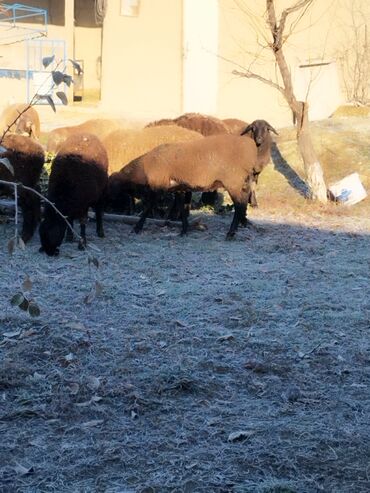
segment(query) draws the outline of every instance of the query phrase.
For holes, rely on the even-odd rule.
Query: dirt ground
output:
[[[261,181],[260,207],[249,214],[257,228],[240,229],[234,242],[224,240],[232,216],[194,210],[192,216],[208,227],[205,231],[192,231],[183,239],[178,230],[146,224],[142,235],[134,235],[129,225],[106,221],[106,239],[95,238],[93,221],[88,226],[89,252],[79,252],[74,244],[62,244],[60,256],[52,259],[38,253],[39,242],[37,234],[25,250],[9,255],[6,247],[15,227],[11,223],[0,225],[0,487],[1,493],[86,492],[123,493],[361,493],[370,492],[370,284],[370,231],[369,200],[343,212],[343,207],[289,206],[289,197],[279,206],[279,194],[268,206],[266,182]],[[28,297],[32,297],[42,310],[36,319],[9,304],[10,298],[22,288]]]

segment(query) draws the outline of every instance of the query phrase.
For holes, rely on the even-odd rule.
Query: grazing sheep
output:
[[[227,128],[229,133],[237,135],[241,135],[242,131],[249,125],[245,121],[235,118],[228,118],[222,120],[224,124],[225,124]]]
[[[257,147],[252,138],[227,134],[207,137],[199,141],[173,144],[164,144],[133,160],[118,173],[117,179],[121,180],[121,190],[150,190],[150,202],[135,227],[136,233],[141,230],[154,201],[156,192],[161,191],[169,191],[182,192],[191,190],[204,191],[211,191],[222,187],[226,189],[233,201],[235,209],[234,217],[227,235],[227,239],[234,236],[240,222],[244,220],[248,203],[253,172],[257,162]],[[186,210],[182,208],[181,216],[182,222],[182,234],[186,233],[188,225]]]
[[[48,198],[67,219],[72,226],[75,219],[80,221],[81,238],[79,244],[79,249],[83,249],[86,245],[86,233],[85,228],[89,207],[94,207],[96,216],[96,228],[99,238],[104,236],[102,220],[104,196],[108,180],[108,160],[106,152],[101,142],[96,136],[86,133],[71,135],[61,146],[52,166],[49,182]],[[46,204],[44,216],[39,229],[41,244],[40,251],[44,251],[50,256],[57,255],[67,228],[66,222],[53,208],[50,204]],[[72,240],[70,232],[66,239]]]
[[[24,103],[15,103],[5,108],[0,116],[0,135],[4,133],[9,126],[9,132],[31,137],[38,140],[40,136],[40,119],[37,111],[35,108]]]
[[[77,133],[89,133],[95,135],[101,140],[105,138],[110,133],[122,127],[119,122],[115,120],[97,118],[95,119],[88,120],[78,125],[57,128],[49,132],[47,143],[47,152],[53,153],[57,153],[62,143],[70,136]]]
[[[257,165],[254,171],[254,177],[250,199],[250,204],[254,207],[258,206],[255,194],[255,190],[258,180],[259,175],[271,159],[271,146],[273,141],[271,136],[270,131],[278,135],[277,131],[265,120],[255,120],[242,131],[241,135],[249,134],[255,142],[257,147]]]
[[[167,126],[151,127],[137,130],[129,129],[122,129],[116,130],[107,135],[102,141],[108,155],[109,163],[109,170],[110,174],[121,169],[124,165],[161,144],[199,140],[203,138],[198,132],[193,131],[174,125],[165,125]]]
[[[145,128],[168,125],[173,125],[175,124],[173,119],[170,119],[166,118],[168,119],[163,119],[154,121],[147,124]]]
[[[146,127],[162,126],[169,125],[177,125],[184,128],[195,131],[205,136],[215,135],[227,133],[230,133],[226,124],[221,120],[215,117],[198,113],[186,113],[174,119],[163,119],[149,123]]]
[[[6,158],[9,160],[4,163],[0,162],[0,179],[5,181],[18,182],[28,187],[35,189],[39,180],[44,163],[44,152],[42,147],[32,139],[21,135],[13,134],[7,134],[4,138],[2,143],[3,149],[0,148],[0,158]],[[33,235],[40,218],[40,200],[38,196],[27,190],[19,188],[18,193],[19,204],[23,217],[22,233],[21,235],[24,242],[29,241]],[[1,191],[6,195],[11,195],[13,191],[12,187],[1,185]]]
[[[185,128],[196,131],[200,133],[205,136],[216,135],[221,134],[225,134],[229,133],[226,125],[220,119],[208,115],[204,115],[196,113],[187,113],[173,120],[176,124]]]

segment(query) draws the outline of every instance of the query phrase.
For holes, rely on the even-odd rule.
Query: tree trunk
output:
[[[297,101],[294,93],[291,75],[288,65],[283,52],[283,44],[285,23],[288,15],[301,9],[312,2],[312,0],[300,0],[291,7],[283,10],[279,24],[277,21],[274,0],[266,0],[266,5],[268,21],[273,39],[271,46],[273,52],[282,77],[284,87],[281,90],[293,113],[296,121],[298,146],[304,163],[307,183],[312,198],[324,203],[327,203],[327,191],[321,166],[314,150],[309,127],[308,112],[308,106],[307,102]]]
[[[323,203],[327,203],[327,191],[322,168],[314,149],[309,128],[308,111],[308,104],[304,102],[299,102],[300,110],[298,114],[295,114],[296,120],[298,146],[303,160],[306,177],[306,181],[309,188],[312,199],[317,200]]]

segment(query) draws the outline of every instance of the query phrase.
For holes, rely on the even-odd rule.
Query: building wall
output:
[[[28,65],[31,70],[41,69],[41,57],[50,55],[52,51],[50,44],[50,40],[64,41],[66,48],[66,58],[84,60],[84,85],[85,91],[94,91],[98,96],[100,92],[100,66],[101,44],[101,27],[74,27],[74,6],[72,1],[66,2],[64,11],[64,2],[52,2],[44,0],[42,4],[38,1],[28,1],[27,5],[47,8],[51,6],[51,21],[58,24],[48,24],[46,37],[35,38],[31,44],[44,45],[43,49],[36,48],[27,60],[27,41],[22,41],[12,44],[6,44],[13,39],[8,39],[9,33],[7,29],[0,30],[0,44],[1,48],[0,69],[0,107],[5,106],[8,102],[15,101],[25,102],[28,94],[32,97],[36,88],[31,81],[28,91],[25,75]],[[24,24],[16,23],[21,28],[41,29],[41,24],[33,23]],[[67,63],[65,72],[73,76],[73,69],[71,64]],[[73,98],[73,85],[71,90],[66,89],[70,102]],[[60,59],[64,55],[58,49],[56,58]],[[54,69],[55,65],[46,70]],[[6,77],[6,73],[11,76]]]
[[[110,0],[104,25],[102,101],[105,107],[118,109],[128,117],[146,119],[166,117],[181,114],[184,110],[184,54],[186,58],[186,42],[183,29],[186,0],[141,0],[137,2],[139,8],[132,17],[120,15],[120,8],[125,0]],[[213,54],[217,59],[217,102],[214,114],[220,117],[236,117],[251,121],[256,118],[264,118],[272,121],[276,126],[290,124],[292,120],[291,112],[281,93],[274,88],[257,80],[237,77],[232,70],[250,67],[260,75],[274,83],[282,83],[271,50],[262,48],[272,39],[266,23],[264,1],[244,0],[213,0],[219,5],[218,24],[218,53]],[[346,12],[337,8],[336,2],[315,2],[301,19],[296,13],[288,18],[287,33],[292,21],[294,25],[293,33],[284,46],[287,61],[302,94],[306,82],[317,87],[311,91],[315,96],[315,118],[327,117],[329,112],[343,101],[343,92],[335,75],[336,65],[326,68],[326,75],[322,77],[316,66],[309,75],[306,67],[302,73],[300,65],[314,63],[318,60],[327,62],[335,60],[339,39],[343,40],[343,31],[337,28],[345,18]],[[280,17],[282,9],[292,5],[292,0],[276,0],[277,17]],[[317,104],[317,96],[327,94],[334,96],[329,104]],[[203,9],[199,9],[199,15],[204,15],[204,27],[210,21]]]
[[[290,124],[292,120],[291,111],[280,92],[264,83],[253,79],[240,78],[232,74],[233,69],[243,71],[244,67],[275,83],[281,84],[279,72],[270,49],[263,49],[272,39],[266,22],[265,11],[265,2],[255,2],[251,0],[220,0],[220,25],[219,104],[218,111],[221,116],[235,116],[251,121],[256,118],[264,118],[272,122],[277,126]],[[290,27],[292,20],[294,24],[293,32],[284,45],[284,52],[300,97],[305,94],[305,90],[309,85],[312,91],[306,91],[309,104],[314,102],[311,97],[315,97],[315,108],[311,116],[315,118],[327,117],[345,98],[336,71],[339,66],[332,65],[329,70],[324,64],[321,70],[317,68],[316,62],[337,60],[338,54],[338,46],[346,38],[345,29],[346,9],[338,9],[338,2],[314,2],[312,6],[300,20],[295,13],[288,17],[286,32],[290,33]],[[293,5],[291,0],[276,0],[276,13],[279,20],[283,8]],[[309,75],[307,66],[302,73],[301,65],[311,64],[315,65]],[[316,98],[323,97],[322,105]]]
[[[75,30],[75,53],[74,58],[77,60],[83,60],[84,70],[84,88],[86,92],[95,90],[97,95],[100,91],[101,65],[101,43],[102,29],[99,27],[94,28],[76,27]]]
[[[109,0],[108,5],[108,11],[104,22],[103,35],[103,57],[102,106],[121,113],[124,117],[147,120],[168,116],[175,116],[182,112],[182,4],[181,0],[141,0],[139,7],[138,15],[130,16],[120,15],[122,2],[118,0]]]

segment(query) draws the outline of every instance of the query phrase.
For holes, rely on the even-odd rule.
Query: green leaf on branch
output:
[[[79,75],[84,72],[83,71],[79,63],[71,59],[69,59],[69,60],[72,64],[75,70],[77,71],[77,75]]]
[[[11,298],[10,302],[12,306],[19,306],[24,302],[25,298],[23,294],[21,293],[17,293]]]
[[[55,55],[53,55],[49,57],[44,57],[42,60],[42,61],[44,68],[47,68],[55,59]]]
[[[52,74],[53,82],[57,85],[61,84],[64,80],[64,74],[62,72],[58,71],[53,71],[51,72]]]
[[[28,306],[28,312],[32,317],[36,317],[40,316],[41,311],[40,310],[39,306],[34,302],[30,302]]]
[[[67,97],[65,93],[61,91],[57,92],[56,91],[56,96],[60,99],[63,104],[64,105],[68,105],[68,101]]]

